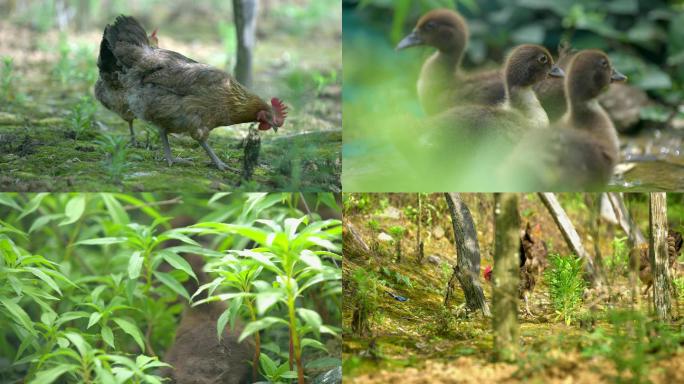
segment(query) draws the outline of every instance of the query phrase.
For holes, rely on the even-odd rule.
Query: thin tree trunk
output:
[[[363,255],[370,255],[372,254],[371,250],[351,222],[345,221],[343,223],[343,235],[345,251],[345,255],[352,257]]]
[[[422,261],[424,256],[424,246],[421,240],[422,216],[422,202],[421,193],[418,193],[418,212],[417,219],[418,217],[417,230],[417,258],[419,265]]]
[[[627,209],[622,196],[619,193],[611,192],[607,194],[616,216],[618,220],[619,225],[628,236],[630,245],[631,248],[648,242],[636,223],[632,219]]]
[[[518,212],[518,198],[516,194],[495,194],[495,208],[494,212],[495,226],[495,244],[494,265],[492,285],[493,289],[493,313],[494,347],[498,360],[512,361],[516,359],[518,348],[518,323],[517,319],[518,307],[518,295],[520,271],[519,258],[519,236],[520,220]]]
[[[580,238],[572,223],[557,199],[553,193],[539,193],[540,198],[548,210],[558,227],[572,252],[578,257],[584,260],[584,268],[589,281],[594,287],[601,287],[600,277],[597,273],[592,259],[583,246]]]
[[[234,21],[237,33],[237,58],[234,71],[237,81],[247,87],[251,87],[252,83],[252,57],[256,39],[256,23],[258,4],[258,0],[233,0]]]
[[[653,266],[653,289],[654,305],[658,318],[662,321],[670,321],[672,317],[668,263],[667,224],[666,192],[652,192],[650,195],[649,220],[651,235],[649,241],[649,256]]]
[[[458,280],[464,292],[467,307],[471,310],[481,310],[484,315],[490,317],[491,313],[485,300],[483,291],[479,281],[480,263],[480,252],[474,223],[470,211],[458,193],[445,193],[445,197],[448,205],[451,217],[458,260],[456,265],[453,269],[453,274],[450,280],[445,297],[445,305],[448,305],[448,301],[451,293],[450,290],[455,284],[454,279]]]

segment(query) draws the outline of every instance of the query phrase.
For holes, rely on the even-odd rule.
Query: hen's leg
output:
[[[135,133],[133,127],[133,120],[130,120],[129,122],[128,120],[130,133],[131,141],[131,145],[135,147],[136,145],[137,147],[137,142],[135,137]]]
[[[193,164],[190,160],[178,158],[174,158],[171,153],[171,152],[166,131],[160,128],[160,135],[164,149],[165,157],[169,166],[171,166],[175,163],[180,163]]]
[[[226,164],[221,161],[206,141],[207,140],[201,140],[200,143],[207,153],[216,167],[220,170],[223,171],[229,168]]]

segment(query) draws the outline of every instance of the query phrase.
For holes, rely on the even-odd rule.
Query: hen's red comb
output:
[[[151,38],[157,38],[157,33],[158,29],[154,29],[152,33],[150,35]]]
[[[282,126],[287,116],[287,107],[280,99],[276,98],[272,98],[271,103],[276,116],[275,117],[275,122],[279,128]]]

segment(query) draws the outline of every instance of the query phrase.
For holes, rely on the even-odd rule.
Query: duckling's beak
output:
[[[424,44],[424,43],[423,39],[419,36],[416,30],[413,31],[413,32],[408,35],[403,39],[399,42],[395,49],[398,51],[407,48],[415,46]]]
[[[555,65],[553,65],[548,75],[552,77],[562,78],[565,77],[565,72],[559,67]]]
[[[611,78],[611,82],[619,82],[627,80],[627,76],[613,69],[612,72]]]

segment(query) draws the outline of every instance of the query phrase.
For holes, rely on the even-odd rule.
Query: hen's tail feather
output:
[[[121,71],[121,66],[117,62],[116,58],[113,53],[104,35],[101,42],[97,65],[101,73],[112,73]]]
[[[114,25],[108,25],[105,29],[105,38],[111,48],[116,49],[117,43],[127,43],[142,46],[149,46],[149,40],[144,29],[134,17],[120,15],[116,19]]]

